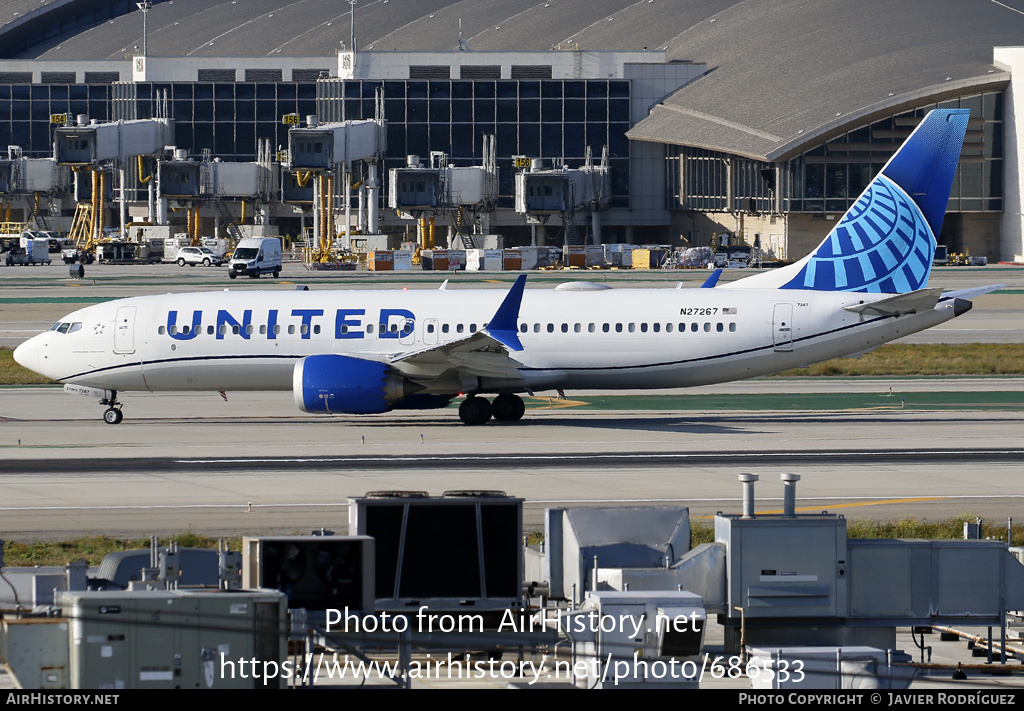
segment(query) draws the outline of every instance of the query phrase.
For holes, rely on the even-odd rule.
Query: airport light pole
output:
[[[354,54],[356,50],[355,37],[354,12],[357,0],[348,0],[351,7],[350,16],[350,51]]]
[[[152,0],[144,0],[141,2],[137,2],[136,5],[142,11],[144,19],[143,28],[143,56],[148,58],[148,28],[147,24],[148,12],[152,6]]]

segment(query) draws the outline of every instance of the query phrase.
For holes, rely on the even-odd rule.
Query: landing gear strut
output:
[[[491,402],[482,397],[476,396],[471,396],[464,400],[459,409],[460,418],[466,425],[483,425],[492,417],[497,420],[506,422],[517,421],[523,417],[525,410],[525,405],[522,399],[518,395],[506,393],[499,395]]]
[[[107,405],[108,407],[103,414],[103,420],[108,424],[119,424],[123,419],[123,414],[121,410],[123,406],[116,398],[117,392],[112,390],[110,399],[105,398],[100,400],[100,405]]]

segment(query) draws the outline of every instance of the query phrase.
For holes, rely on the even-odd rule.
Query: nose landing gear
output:
[[[108,406],[103,415],[103,420],[108,424],[119,424],[123,419],[123,414],[121,410],[123,404],[116,400],[117,391],[111,391],[111,398],[100,399],[100,404]]]

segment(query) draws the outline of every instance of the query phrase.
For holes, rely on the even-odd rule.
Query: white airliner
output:
[[[520,275],[510,290],[356,290],[193,293],[122,299],[81,309],[15,349],[17,362],[74,390],[100,397],[106,423],[117,424],[122,418],[119,391],[164,391],[293,390],[297,408],[310,413],[355,414],[443,407],[463,393],[459,416],[466,424],[519,420],[526,409],[519,393],[553,389],[671,388],[716,383],[768,374],[870,349],[952,319],[971,309],[970,298],[1000,288],[995,286],[945,293],[926,285],[968,119],[967,110],[935,110],[928,115],[816,250],[796,264],[715,288],[718,272],[697,289],[617,289],[584,282],[564,284],[552,290],[525,289],[526,275]]]

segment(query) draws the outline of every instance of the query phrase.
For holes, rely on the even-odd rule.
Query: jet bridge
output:
[[[568,168],[562,165],[549,169],[544,167],[543,159],[529,160],[529,169],[515,174],[515,210],[534,226],[546,224],[553,215],[560,215],[563,225],[566,244],[584,244],[586,235],[577,234],[575,216],[580,213],[586,213],[591,225],[592,244],[601,244],[601,228],[600,213],[608,209],[610,192],[608,154],[606,146],[599,164],[594,163],[589,146],[584,164],[578,168]]]
[[[136,180],[149,184],[150,221],[153,221],[154,187],[152,181],[143,178],[142,156],[155,157],[163,151],[165,146],[173,145],[173,122],[167,117],[166,101],[160,108],[161,117],[101,123],[84,115],[77,116],[75,125],[57,127],[54,131],[54,159],[58,165],[70,167],[74,171],[76,197],[90,181],[91,191],[88,201],[80,199],[70,233],[82,252],[90,253],[104,236],[106,206],[107,172],[117,176],[119,203],[119,230],[122,237],[127,232],[128,168],[137,169]],[[91,172],[91,181],[82,179]],[[134,165],[132,159],[137,159],[138,165]]]
[[[160,226],[169,223],[169,201],[174,201],[177,210],[186,209],[186,228],[191,244],[198,245],[201,241],[201,207],[208,205],[213,206],[214,240],[220,240],[222,226],[226,226],[232,245],[244,237],[241,226],[246,220],[246,199],[253,205],[267,205],[271,199],[277,166],[271,159],[270,140],[260,139],[255,162],[224,162],[205,151],[200,161],[190,158],[184,149],[174,149],[172,157],[159,161],[156,171],[156,194],[157,206],[155,220]],[[261,212],[252,211],[254,221],[266,225],[268,218],[267,210],[264,206]],[[241,200],[238,218],[228,203]]]
[[[434,238],[434,222],[438,215],[447,222],[449,237],[447,247],[469,249],[484,247],[484,236],[488,228],[489,215],[493,212],[497,198],[497,174],[494,136],[484,135],[484,160],[482,166],[456,166],[449,163],[447,153],[431,151],[429,164],[424,166],[417,155],[407,156],[407,166],[389,170],[389,206],[404,216],[412,216],[417,222],[419,251],[438,248]],[[455,243],[456,238],[461,240],[461,246]]]
[[[377,163],[382,159],[386,146],[386,138],[382,94],[378,90],[375,118],[319,124],[316,116],[308,116],[305,127],[294,127],[289,130],[287,172],[292,175],[295,185],[283,175],[282,197],[293,202],[305,203],[303,192],[312,180],[313,231],[315,236],[306,247],[306,262],[321,264],[335,261],[335,191],[340,187],[343,200],[345,232],[344,250],[350,250],[353,230],[351,216],[351,190],[358,189],[358,231],[374,234],[378,231],[378,190]]]

